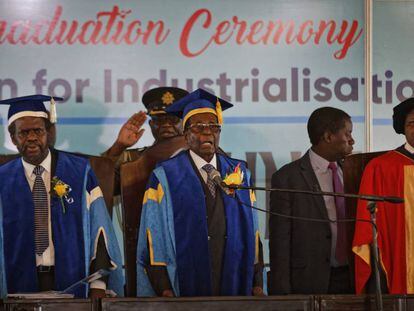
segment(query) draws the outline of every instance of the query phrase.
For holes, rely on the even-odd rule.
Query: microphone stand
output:
[[[337,197],[354,198],[368,201],[368,205],[367,208],[370,213],[370,217],[372,226],[373,237],[372,248],[373,246],[374,267],[376,298],[376,306],[378,311],[383,311],[383,302],[381,290],[381,286],[379,270],[379,259],[377,235],[376,216],[376,202],[402,203],[405,201],[401,198],[392,196],[381,196],[360,194],[351,194],[332,192],[302,190],[258,187],[249,187],[241,185],[222,185],[233,190],[256,190],[272,192],[299,193],[313,195],[324,195]]]
[[[402,198],[391,196],[379,196],[375,195],[355,194],[344,193],[332,192],[319,191],[303,190],[289,189],[277,188],[255,187],[251,187],[240,185],[228,185],[224,184],[223,186],[233,190],[255,190],[271,192],[299,193],[313,195],[319,195],[336,196],[340,197],[360,199],[373,202],[379,202],[400,203],[404,203],[404,200]]]
[[[378,244],[377,237],[376,214],[376,201],[369,201],[367,207],[369,211],[372,224],[372,228],[373,240],[372,244],[374,261],[375,284],[376,298],[376,302],[377,310],[383,311],[383,302],[381,288],[379,269],[379,261]]]

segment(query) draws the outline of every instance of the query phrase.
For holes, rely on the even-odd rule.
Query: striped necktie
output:
[[[206,171],[208,175],[207,180],[207,186],[213,198],[215,198],[216,194],[216,186],[214,182],[210,177],[210,173],[214,170],[215,170],[214,166],[210,164],[206,164],[201,168]]]
[[[49,246],[48,227],[48,196],[44,182],[42,178],[42,174],[45,169],[41,166],[36,166],[32,172],[36,175],[32,193],[35,210],[34,208],[35,235],[35,251],[37,255],[41,256],[48,247]]]

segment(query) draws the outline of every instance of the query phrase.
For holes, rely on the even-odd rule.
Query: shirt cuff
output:
[[[106,284],[105,282],[100,280],[97,280],[90,283],[90,288],[93,289],[99,289],[106,290]]]

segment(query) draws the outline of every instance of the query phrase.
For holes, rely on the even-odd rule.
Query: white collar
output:
[[[22,159],[22,161],[26,176],[32,177],[34,168],[37,166],[35,165],[31,164]],[[47,172],[51,173],[51,154],[50,149],[46,158],[40,164],[45,170]]]
[[[310,160],[312,167],[316,170],[327,171],[330,163],[329,161],[319,155],[310,148],[309,150],[309,154]]]
[[[409,144],[407,141],[405,145],[404,146],[404,147],[409,153],[414,154],[414,147]]]
[[[190,155],[195,164],[198,169],[198,170],[202,170],[202,167],[207,164],[211,164],[216,170],[217,168],[217,163],[216,154],[214,154],[212,160],[209,162],[206,161],[194,152],[191,150],[189,150]]]

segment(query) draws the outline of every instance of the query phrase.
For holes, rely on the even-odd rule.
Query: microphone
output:
[[[97,280],[101,279],[101,278],[110,274],[110,270],[106,269],[100,269],[75,283],[74,283],[62,291],[60,292],[63,293],[68,293],[82,284],[89,284]]]
[[[220,173],[215,169],[214,169],[207,173],[209,178],[225,193],[228,195],[232,195],[232,192],[225,183],[224,183]]]

